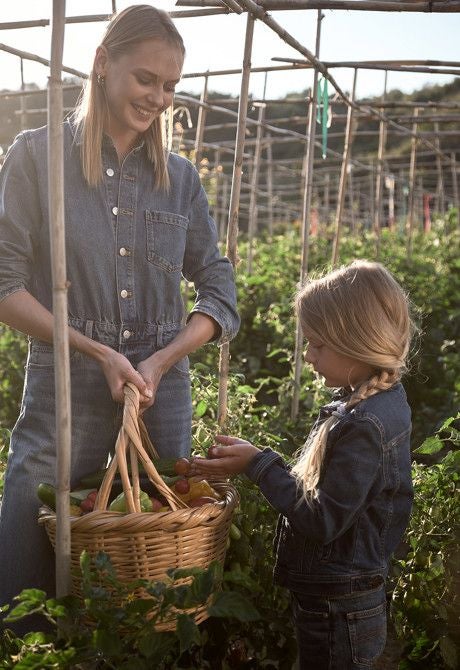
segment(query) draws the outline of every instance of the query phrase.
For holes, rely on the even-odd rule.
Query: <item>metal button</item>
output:
[[[127,249],[123,247],[122,246],[119,250],[119,255],[122,256],[127,256],[129,253]]]
[[[128,339],[130,338],[132,333],[128,330],[124,330],[123,333],[123,337],[124,339]]]
[[[118,215],[118,207],[114,206],[112,209],[112,212],[115,216]]]
[[[109,177],[115,176],[114,175],[114,170],[111,168],[107,168],[106,173]]]
[[[123,289],[122,291],[121,289],[120,296],[123,298],[127,298],[129,294],[127,290]]]

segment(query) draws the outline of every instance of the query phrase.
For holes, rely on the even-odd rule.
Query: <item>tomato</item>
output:
[[[184,494],[189,493],[190,489],[190,484],[188,480],[186,479],[180,479],[175,483],[174,487],[176,492],[180,494]]]
[[[179,458],[174,465],[174,469],[176,473],[176,474],[184,476],[185,475],[189,472],[190,467],[190,463],[188,459],[186,458]]]
[[[163,503],[159,500],[153,497],[151,497],[152,509],[153,512],[157,512],[160,511],[163,506]]]
[[[189,507],[200,507],[206,504],[211,503],[217,503],[216,499],[208,496],[203,496],[201,497],[195,498],[189,501]]]

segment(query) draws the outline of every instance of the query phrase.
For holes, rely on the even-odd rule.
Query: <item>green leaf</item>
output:
[[[208,407],[207,403],[203,400],[200,400],[197,404],[194,412],[196,417],[201,418],[206,412]]]
[[[424,440],[424,441],[420,447],[414,450],[415,453],[429,455],[438,453],[444,446],[442,441],[438,436],[433,436]]]
[[[96,629],[93,633],[93,645],[95,649],[110,657],[111,656],[117,656],[121,654],[122,650],[122,643],[120,637],[114,633],[114,631],[102,629]]]
[[[224,592],[219,592],[215,595],[213,603],[208,609],[208,615],[221,618],[232,617],[244,622],[254,621],[259,619],[260,615],[250,601],[239,593],[235,592],[226,591]]]
[[[200,632],[198,627],[194,621],[189,615],[183,614],[179,614],[177,618],[176,627],[176,632],[179,638],[180,644],[180,652],[181,654],[195,644],[199,645],[201,641]]]
[[[173,649],[176,643],[174,635],[167,633],[159,633],[149,629],[140,639],[138,645],[138,649],[144,657],[153,660],[158,659],[158,661],[163,661],[164,657]]]

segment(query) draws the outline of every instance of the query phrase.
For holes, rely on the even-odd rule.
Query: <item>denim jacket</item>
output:
[[[154,188],[152,164],[147,159],[145,146],[141,145],[131,151],[120,166],[114,146],[109,137],[104,137],[102,149],[103,179],[97,187],[88,187],[83,175],[80,158],[80,136],[73,122],[68,119],[64,124],[64,162],[67,277],[70,283],[68,294],[69,324],[97,340],[121,344],[138,335],[153,336],[159,327],[166,330],[170,340],[183,324],[182,275],[195,285],[196,299],[192,311],[210,315],[221,327],[219,345],[236,335],[239,325],[232,265],[218,251],[215,225],[208,212],[208,203],[197,172],[189,160],[170,153],[168,163],[171,186],[168,193]],[[0,300],[20,289],[26,289],[48,309],[52,309],[52,289],[48,210],[47,127],[20,133],[10,148],[0,174]]]
[[[345,400],[338,400],[322,408],[317,424],[323,421],[334,412],[337,422],[328,434],[325,457],[315,499],[310,504],[303,498],[297,482],[280,456],[270,449],[265,449],[254,458],[246,473],[257,484],[268,501],[280,514],[275,541],[276,559],[274,574],[275,581],[299,593],[323,595],[327,590],[338,595],[350,592],[382,583],[386,576],[390,557],[401,540],[409,518],[413,497],[410,450],[410,411],[403,386],[398,384],[363,401],[349,411],[344,410]]]

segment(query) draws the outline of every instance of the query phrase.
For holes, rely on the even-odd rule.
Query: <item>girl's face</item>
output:
[[[353,388],[371,377],[373,373],[373,368],[369,365],[344,355],[337,353],[326,345],[319,341],[309,339],[307,345],[304,356],[305,362],[311,365],[317,374],[324,377],[325,385],[329,387],[345,387],[350,386]]]
[[[105,79],[104,85],[109,117],[108,126],[105,130],[112,138],[117,149],[127,150],[135,144],[138,137],[148,129],[154,120],[172,104],[175,88],[180,78],[183,62],[183,57],[180,49],[162,40],[151,39],[141,42],[130,51],[114,59],[110,59],[105,47],[99,47],[96,53],[95,66],[96,73],[102,75]]]

